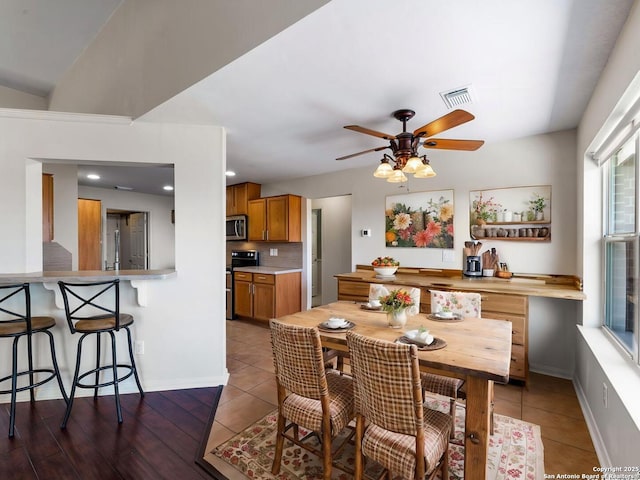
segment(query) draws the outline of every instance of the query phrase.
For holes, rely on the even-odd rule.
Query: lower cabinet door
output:
[[[239,281],[235,280],[234,286],[235,314],[244,317],[253,317],[253,296],[251,290],[252,286],[252,282]]]
[[[270,284],[254,283],[254,293],[253,300],[254,306],[253,317],[257,319],[268,320],[275,317],[275,286]]]

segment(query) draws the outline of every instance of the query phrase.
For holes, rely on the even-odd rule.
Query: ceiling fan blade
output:
[[[376,151],[380,151],[391,147],[387,146],[383,146],[385,147],[379,147],[363,151],[345,156],[337,158],[335,159],[339,161],[344,160],[357,156],[367,153]]]
[[[466,140],[446,139],[428,138],[422,146],[425,148],[456,150],[474,151],[481,147],[485,142],[481,140]]]
[[[366,134],[374,136],[388,140],[391,140],[397,138],[393,135],[391,135],[366,128],[355,125],[344,126],[345,129],[349,129],[357,132]]]
[[[430,137],[434,135],[465,123],[474,119],[475,117],[470,113],[461,109],[457,109],[427,124],[413,132],[413,136],[421,136]]]

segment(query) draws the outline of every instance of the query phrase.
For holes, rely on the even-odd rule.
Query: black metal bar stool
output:
[[[67,321],[72,334],[78,333],[82,334],[78,341],[76,363],[72,386],[66,412],[60,428],[65,428],[71,412],[76,388],[94,389],[94,398],[97,398],[99,388],[113,385],[118,423],[123,423],[118,384],[133,375],[141,396],[144,395],[135,364],[131,336],[130,327],[133,323],[133,318],[130,314],[120,313],[119,288],[119,278],[114,280],[86,283],[71,283],[59,281],[58,285],[62,293]],[[96,367],[80,374],[83,340],[90,335],[96,335]],[[118,363],[117,359],[116,338],[115,333],[121,330],[126,330],[130,364]],[[101,365],[101,333],[108,333],[111,340],[111,363],[107,365]],[[112,378],[100,383],[100,373],[109,369],[112,373]],[[94,383],[83,383],[83,379],[91,375],[95,375]],[[126,369],[126,374],[118,377],[118,369]]]
[[[34,403],[35,399],[34,389],[56,378],[63,397],[68,406],[69,401],[62,382],[56,358],[54,340],[53,336],[49,330],[55,326],[56,322],[53,317],[42,316],[31,317],[31,306],[30,287],[28,283],[22,284],[0,285],[0,338],[13,338],[12,365],[12,374],[0,379],[0,383],[11,380],[11,390],[1,390],[0,394],[11,394],[9,437],[14,437],[17,392],[30,390],[30,401]],[[42,333],[48,336],[52,361],[52,368],[34,368],[33,361],[33,335]],[[20,371],[18,364],[18,350],[19,340],[26,336],[27,346],[27,369]],[[28,384],[18,386],[19,377],[28,376]],[[39,379],[40,374],[48,374],[45,378]]]

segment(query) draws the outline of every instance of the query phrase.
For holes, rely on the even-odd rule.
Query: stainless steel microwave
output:
[[[226,217],[226,240],[230,240],[234,241],[239,240],[247,240],[247,215],[237,215],[235,216],[230,216]]]

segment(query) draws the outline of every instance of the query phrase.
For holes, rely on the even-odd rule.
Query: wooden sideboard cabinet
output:
[[[248,201],[248,216],[249,220],[248,233],[248,241],[296,242],[300,242],[302,233],[301,216],[301,197],[296,195],[281,195]]]
[[[251,200],[260,198],[261,190],[261,185],[249,182],[233,185],[226,187],[226,216],[237,215],[248,215],[248,201]]]
[[[510,379],[518,380],[526,383],[528,379],[528,311],[529,307],[528,296],[506,293],[495,293],[479,292],[482,298],[481,311],[483,317],[499,320],[512,321],[512,353],[510,375]],[[362,302],[368,301],[370,282],[346,280],[338,278],[338,300]],[[431,313],[430,294],[430,287],[423,287],[421,288],[420,305],[420,313]],[[433,289],[442,290],[452,290],[452,289],[434,285]],[[478,291],[456,288],[455,291]]]
[[[267,321],[271,319],[298,312],[301,308],[301,272],[296,272],[277,274],[265,274],[234,271],[234,290],[235,312],[238,316]]]

